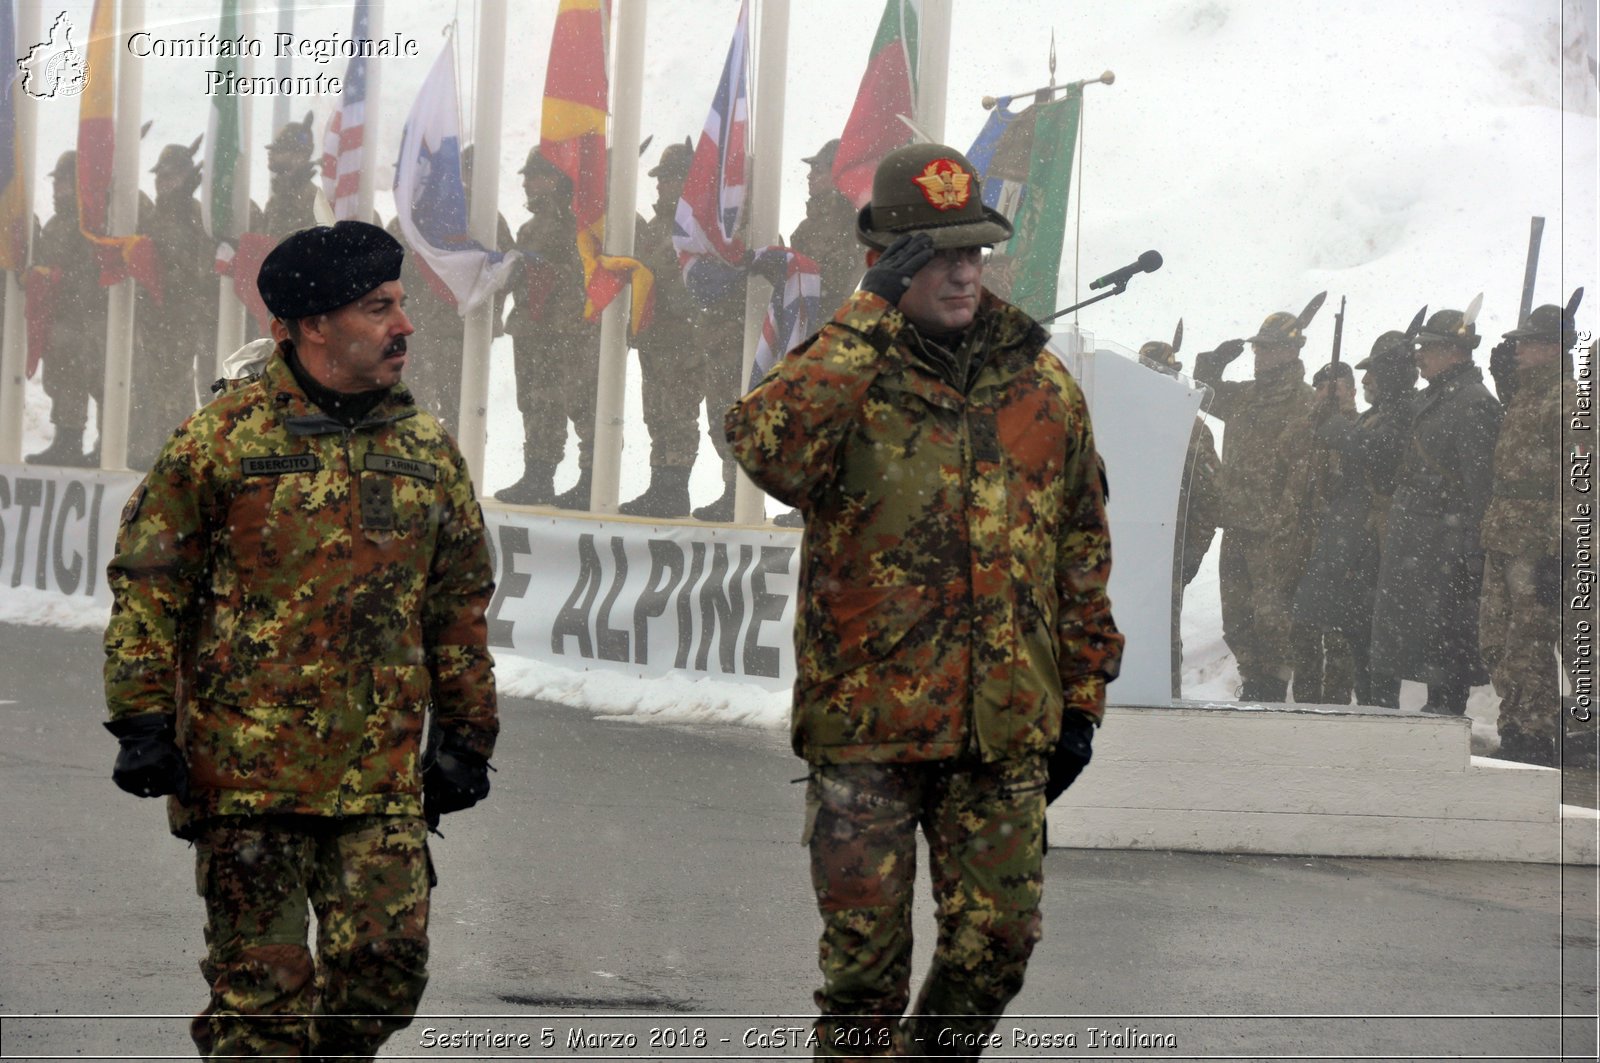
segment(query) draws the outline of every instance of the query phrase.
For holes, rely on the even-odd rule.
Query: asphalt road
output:
[[[420,1019],[386,1046],[385,1058],[803,1058],[818,924],[800,837],[802,768],[778,733],[731,727],[682,728],[611,720],[550,703],[506,700],[493,794],[483,807],[448,819],[433,849],[442,882],[434,895],[432,980]],[[1046,859],[1045,939],[986,1059],[1596,1058],[1596,873],[1560,866],[1056,849]],[[0,858],[0,1059],[187,1057],[187,1017],[203,1006],[201,913],[188,846],[168,836],[160,803],[125,796],[108,781],[115,743],[101,727],[99,638],[89,633],[0,625],[0,804],[7,840]],[[926,901],[918,909],[918,972],[924,968],[933,921]]]

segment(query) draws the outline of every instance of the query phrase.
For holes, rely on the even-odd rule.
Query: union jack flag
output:
[[[747,251],[741,234],[747,178],[748,101],[748,0],[744,0],[715,95],[686,177],[683,194],[676,208],[673,242],[686,281],[694,291],[697,274],[719,271],[692,271],[694,266],[708,256],[742,269]]]
[[[344,82],[345,88],[339,109],[333,114],[325,134],[321,167],[323,190],[337,220],[354,219],[357,211],[361,174],[364,163],[364,111],[367,88],[367,57],[358,53],[350,59]],[[357,0],[351,33],[352,40],[361,41],[370,37],[369,0]]]
[[[818,314],[821,293],[820,269],[814,260],[797,252],[777,247],[767,247],[757,257],[783,255],[785,270],[785,283],[775,290],[767,311],[753,361],[751,377],[747,386],[752,389],[785,353],[801,343],[812,331],[812,326]]]

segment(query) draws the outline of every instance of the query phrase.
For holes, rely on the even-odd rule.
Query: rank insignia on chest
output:
[[[373,476],[362,476],[360,484],[361,519],[363,527],[370,531],[393,531],[395,526],[393,503],[393,482],[385,478]]]

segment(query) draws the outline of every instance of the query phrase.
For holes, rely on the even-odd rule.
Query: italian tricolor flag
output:
[[[891,151],[912,142],[911,130],[901,118],[913,119],[916,99],[919,10],[917,0],[887,0],[865,71],[832,168],[834,186],[859,209],[870,200],[873,175],[880,160]]]

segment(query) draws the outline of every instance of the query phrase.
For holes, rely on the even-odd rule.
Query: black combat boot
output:
[[[619,514],[629,516],[663,518],[679,518],[688,516],[690,509],[688,486],[690,469],[681,467],[661,466],[652,468],[650,484],[644,493],[619,507]]]
[[[580,477],[573,487],[556,497],[552,504],[558,509],[585,511],[590,510],[591,469],[585,468],[580,471]]]
[[[83,452],[83,428],[70,428],[57,425],[53,439],[49,446],[42,451],[25,457],[25,463],[30,464],[75,467],[93,467],[89,459]]]
[[[1423,713],[1454,716],[1464,716],[1469,690],[1464,684],[1450,683],[1435,683],[1427,685],[1428,697],[1422,708]]]
[[[705,522],[717,522],[722,523],[731,522],[734,517],[736,476],[732,462],[724,462],[723,473],[724,490],[720,497],[707,505],[696,508],[693,512],[694,519]]]
[[[520,505],[550,505],[554,499],[553,482],[555,467],[550,463],[528,461],[522,478],[515,483],[494,493],[495,500]]]

